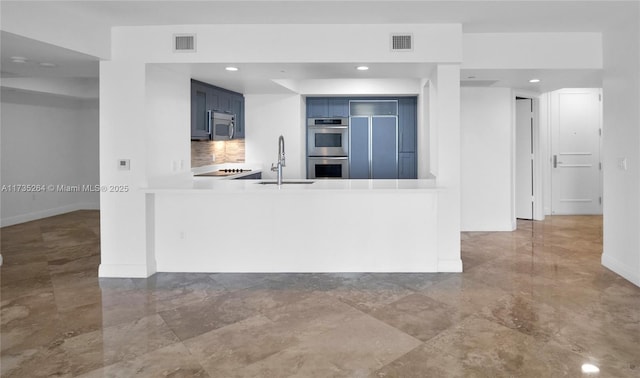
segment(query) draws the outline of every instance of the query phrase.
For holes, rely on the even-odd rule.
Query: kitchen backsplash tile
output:
[[[245,162],[245,139],[235,139],[237,140],[221,141],[191,141],[191,167],[200,167],[214,164],[233,163],[240,163]],[[212,155],[215,155],[215,163],[212,159]]]

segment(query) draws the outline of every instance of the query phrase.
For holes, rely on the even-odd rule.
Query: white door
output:
[[[584,89],[580,90],[563,90],[552,93],[552,214],[602,214],[601,195],[601,170],[600,149],[601,127],[601,95],[599,89]]]
[[[527,219],[533,219],[533,99],[519,98],[516,101],[516,128],[515,132],[516,136],[516,192],[515,196],[516,204],[516,218]]]

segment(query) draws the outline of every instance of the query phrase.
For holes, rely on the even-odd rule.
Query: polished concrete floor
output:
[[[593,216],[549,217],[543,222],[519,221],[517,232],[461,234],[464,274],[158,274],[148,279],[98,279],[99,249],[99,214],[94,211],[82,211],[0,229],[4,264],[1,271],[1,377],[79,376],[98,377],[469,377],[581,377],[583,364],[595,365],[604,377],[640,377],[640,289],[600,265],[602,218]]]

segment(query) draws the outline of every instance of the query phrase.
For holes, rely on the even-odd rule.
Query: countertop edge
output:
[[[276,185],[259,185],[258,182],[271,180],[250,180],[216,179],[212,180],[208,177],[197,177],[190,183],[177,184],[173,186],[152,186],[139,188],[143,193],[168,194],[191,194],[240,193],[244,194],[257,193],[299,193],[356,192],[396,193],[401,192],[418,192],[431,193],[443,191],[448,188],[436,186],[435,180],[410,180],[417,185],[402,185],[402,180],[379,181],[375,180],[357,180],[353,183],[348,180],[341,180],[337,182],[319,181],[317,186],[307,185],[284,185],[280,187]]]

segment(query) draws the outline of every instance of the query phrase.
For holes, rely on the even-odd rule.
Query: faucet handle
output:
[[[276,165],[273,165],[276,163],[272,163],[271,166],[270,170],[273,171],[277,171],[278,169]]]

